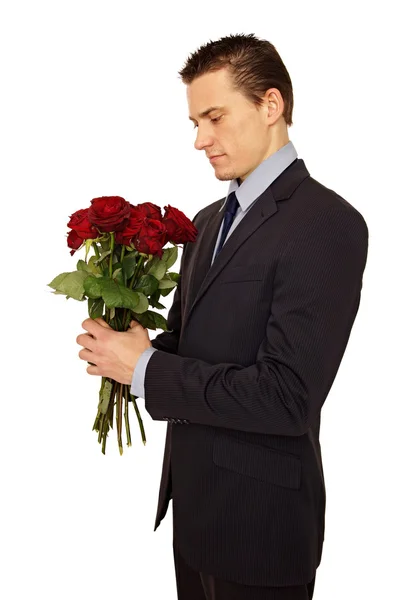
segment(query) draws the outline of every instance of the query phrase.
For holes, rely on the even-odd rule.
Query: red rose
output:
[[[139,232],[146,217],[143,213],[134,206],[130,204],[130,214],[129,219],[124,229],[115,233],[115,243],[121,244],[130,245],[131,239],[134,236]]]
[[[88,218],[91,224],[97,227],[102,232],[120,231],[124,229],[129,219],[131,205],[124,198],[117,196],[103,196],[91,200],[91,205],[88,210]]]
[[[149,218],[154,219],[161,221],[162,219],[162,213],[160,207],[150,202],[146,202],[130,207],[144,216]]]
[[[136,205],[130,204],[130,214],[128,222],[123,230],[115,233],[115,242],[121,244],[130,245],[132,238],[138,236],[144,226],[145,228],[143,234],[146,235],[148,219],[156,220],[162,222],[162,217],[161,208],[154,204],[149,202]]]
[[[132,242],[137,251],[147,254],[157,255],[162,258],[163,251],[162,249],[166,242],[166,229],[164,224],[160,221],[156,219],[151,219],[146,217],[143,222],[137,234],[132,238]]]
[[[183,212],[178,209],[173,207],[168,204],[168,205],[164,207],[165,213],[162,221],[165,225],[168,239],[172,242],[176,244],[188,242],[194,242],[196,238],[198,230]]]
[[[67,239],[67,243],[69,248],[73,248],[70,252],[71,256],[74,254],[77,249],[79,249],[82,244],[84,240],[80,237],[79,236],[75,230],[71,230],[68,234]]]
[[[89,209],[81,209],[70,215],[70,219],[67,226],[74,230],[81,239],[93,239],[99,236],[98,232],[89,221],[87,215]]]

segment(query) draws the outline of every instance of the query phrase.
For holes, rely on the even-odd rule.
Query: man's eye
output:
[[[220,116],[216,118],[212,118],[211,120],[212,122],[216,122],[220,120],[221,119],[223,115]],[[194,128],[198,127],[197,126],[195,123]]]

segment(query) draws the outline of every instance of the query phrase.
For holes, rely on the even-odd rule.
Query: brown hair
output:
[[[231,76],[234,89],[241,92],[245,97],[257,107],[261,106],[263,97],[266,91],[271,88],[277,88],[281,93],[284,103],[283,116],[288,126],[292,126],[293,98],[293,91],[290,76],[280,56],[273,45],[269,42],[258,38],[253,34],[238,34],[223,37],[216,41],[212,41],[202,46],[194,53],[190,55],[179,74],[184,84],[189,84],[197,77],[203,74],[227,68]]]

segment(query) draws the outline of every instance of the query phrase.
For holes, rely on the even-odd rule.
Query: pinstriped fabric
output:
[[[193,570],[183,559],[175,543],[173,543],[173,548],[178,600],[312,600],[314,591],[315,581],[315,577],[307,584],[296,586],[252,586],[242,585],[229,581],[221,580],[211,575]]]
[[[146,382],[153,396],[149,404],[150,413],[155,419],[165,414],[166,401],[160,392],[166,386],[172,397],[168,402],[168,413],[200,424],[270,434],[297,436],[306,433],[321,407],[321,399],[326,397],[342,356],[359,302],[360,284],[365,258],[365,230],[358,217],[342,208],[322,212],[298,229],[282,254],[274,278],[274,293],[270,304],[269,315],[257,353],[255,362],[246,367],[228,360],[214,364],[202,359],[171,354],[167,356],[154,353],[147,367],[154,372],[152,378],[147,374]],[[235,282],[230,294],[227,281],[215,285],[213,292],[203,304],[209,308],[208,321],[216,326],[206,330],[202,316],[199,334],[209,343],[204,334],[213,332],[215,338],[229,328],[236,349],[242,352],[249,347],[248,334],[258,329],[266,314],[260,314],[263,280]],[[226,336],[224,342],[215,340],[216,348],[223,348],[226,357],[231,353],[225,351]],[[192,330],[200,319],[197,315],[193,319]],[[163,376],[156,376],[158,363]],[[223,316],[228,323],[216,323]]]
[[[296,489],[300,489],[301,475],[301,460],[295,455],[289,454],[285,455],[273,449],[269,449],[262,445],[250,444],[230,436],[218,435],[215,440],[213,446],[213,462],[217,465],[227,468],[251,477],[258,480],[268,482],[280,486]]]
[[[311,581],[320,562],[324,535],[326,494],[319,435],[321,409],[336,376],[358,310],[368,247],[368,229],[362,215],[343,198],[311,178],[302,160],[298,160],[270,185],[229,237],[210,268],[210,260],[221,222],[220,203],[215,203],[196,214],[200,245],[186,245],[181,264],[182,277],[169,315],[168,326],[175,333],[158,335],[160,351],[153,354],[148,362],[145,379],[145,407],[153,419],[175,418],[189,423],[168,426],[162,478],[155,530],[165,514],[172,494],[176,543],[183,558],[193,569],[244,585],[285,586],[306,584]]]

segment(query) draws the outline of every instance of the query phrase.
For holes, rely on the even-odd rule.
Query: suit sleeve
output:
[[[245,366],[230,363],[210,364],[204,360],[157,352],[150,357],[145,374],[145,407],[153,419],[164,420],[166,415],[196,423],[259,433],[299,436],[305,433],[318,415],[334,380],[347,344],[360,302],[363,272],[366,264],[368,245],[368,228],[362,215],[355,209],[332,207],[313,216],[298,227],[280,255],[275,273],[271,311],[266,327],[265,336],[257,352],[255,365]]]

